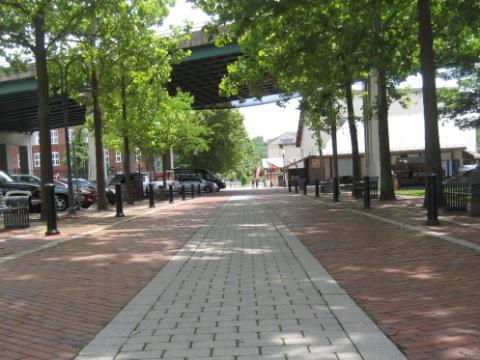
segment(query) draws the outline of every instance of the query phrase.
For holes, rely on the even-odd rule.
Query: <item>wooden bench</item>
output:
[[[460,179],[452,179],[444,183],[443,199],[444,211],[467,211],[467,205],[470,201],[470,208],[471,216],[480,216],[480,182],[470,183],[465,177]]]
[[[29,196],[8,196],[3,198],[5,205],[0,206],[0,213],[3,213],[4,217],[4,224],[5,228],[25,228],[30,227],[29,208]]]

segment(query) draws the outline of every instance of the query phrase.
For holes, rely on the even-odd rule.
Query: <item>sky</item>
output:
[[[275,102],[266,104],[240,107],[239,110],[244,116],[244,124],[248,133],[250,138],[261,136],[266,140],[274,139],[282,135],[286,132],[292,132],[296,134],[300,113],[297,109],[298,105],[298,100],[292,99],[284,108],[277,106]],[[205,14],[199,9],[192,9],[192,6],[184,0],[177,0],[175,7],[170,10],[170,14],[164,22],[165,29],[170,25],[181,25],[185,19],[193,22],[194,28],[208,21],[209,16]],[[272,100],[266,100],[263,102],[269,102]]]

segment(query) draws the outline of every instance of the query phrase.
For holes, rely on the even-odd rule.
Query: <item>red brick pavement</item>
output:
[[[410,226],[457,237],[480,244],[480,219],[463,214],[447,214],[455,223],[443,221],[443,213],[439,212],[441,226],[425,228],[426,212],[421,206],[421,201],[409,199],[385,202],[372,201],[372,210],[363,210],[361,200],[353,200],[347,195],[342,195],[340,203],[332,203],[329,196],[322,195],[321,199],[288,192],[284,189],[246,190],[241,194],[256,194],[273,209],[322,264],[411,360],[436,359],[480,359],[480,309],[478,305],[480,292],[480,256],[478,252],[408,228],[397,223],[388,223],[365,214],[391,219]],[[234,192],[227,191],[170,205],[160,205],[149,215],[148,204],[125,208],[126,218],[115,218],[113,210],[105,212],[87,211],[74,216],[64,216],[59,222],[60,235],[46,237],[44,224],[33,223],[33,227],[0,233],[0,258],[88,231],[108,227],[102,230],[0,265],[0,359],[72,359],[83,344],[88,343],[118,312],[163,266],[192,235]]]
[[[114,218],[115,212],[81,212],[76,216],[64,216],[57,225],[61,235],[45,236],[46,224],[33,223],[33,228],[0,233],[0,249],[3,253],[0,257],[58,240],[103,226],[114,226],[0,265],[0,360],[19,359],[72,359],[83,345],[89,342],[158,272],[165,264],[229,196],[219,193],[212,196],[170,205],[158,205],[153,213],[139,217],[135,216],[149,211],[148,204],[142,207],[124,208],[126,218]]]
[[[347,195],[341,197],[340,203],[334,204],[329,196],[322,195],[320,199],[291,193],[289,196],[265,196],[264,200],[280,216],[287,226],[381,328],[411,360],[436,359],[480,359],[480,252],[410,229],[395,223],[391,224],[365,215],[370,214],[381,216],[424,230],[457,237],[480,245],[480,219],[471,217],[466,214],[450,214],[439,211],[440,226],[426,227],[427,215],[419,200],[406,199],[389,202],[372,201],[372,209],[364,211],[362,201],[354,200]],[[451,223],[445,220],[454,220],[458,223]],[[465,226],[459,223],[474,225]]]

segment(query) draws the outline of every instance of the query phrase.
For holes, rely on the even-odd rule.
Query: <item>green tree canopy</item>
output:
[[[179,143],[173,147],[175,156],[175,167],[195,166],[195,160],[198,167],[208,169],[213,172],[219,174],[224,174],[241,165],[249,153],[249,141],[247,132],[243,124],[243,115],[236,110],[232,109],[225,109],[223,110],[209,110],[197,111],[198,123],[204,127],[207,131],[198,135],[202,142],[192,143],[193,142]],[[197,150],[197,159],[193,155],[195,150]]]

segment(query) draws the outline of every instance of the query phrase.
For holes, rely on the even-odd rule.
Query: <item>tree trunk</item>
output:
[[[443,176],[443,170],[441,164],[441,151],[439,138],[438,119],[438,113],[436,91],[436,72],[434,60],[433,39],[433,34],[431,26],[430,0],[418,0],[418,11],[419,33],[418,39],[420,48],[420,55],[421,71],[423,82],[422,90],[423,96],[425,131],[425,152],[426,174],[437,174],[437,204],[443,205],[443,184],[442,180]]]
[[[379,91],[378,98],[378,115],[379,125],[378,129],[379,133],[380,168],[380,200],[396,200],[393,184],[391,165],[391,160],[389,142],[388,115],[388,111],[387,90],[385,69],[378,69],[378,87]]]
[[[338,177],[338,164],[337,143],[337,127],[335,123],[334,122],[331,126],[332,145],[333,159],[333,167],[332,178]]]
[[[125,181],[127,197],[127,204],[134,204],[133,195],[130,166],[130,151],[128,131],[124,130],[124,167]],[[124,75],[122,75],[122,85],[121,89],[122,107],[122,120],[124,128],[125,129],[127,125],[127,115],[126,92],[126,84]]]
[[[40,139],[41,169],[42,191],[41,190],[42,204],[46,204],[46,195],[44,185],[53,182],[53,176],[51,138],[50,129],[51,131],[50,116],[49,91],[49,86],[47,66],[47,52],[45,48],[45,37],[44,24],[45,20],[42,14],[38,14],[34,20],[35,26],[35,52],[38,93],[38,112]],[[47,206],[42,206],[41,213],[41,219],[45,221],[47,212]]]
[[[94,126],[95,148],[96,168],[98,196],[97,205],[97,210],[106,210],[107,206],[105,190],[105,165],[104,158],[105,158],[102,139],[103,136],[102,131],[102,113],[101,111],[98,93],[98,85],[99,85],[97,72],[94,67],[92,70],[92,86]]]
[[[358,144],[358,138],[357,129],[355,123],[355,116],[353,102],[353,94],[351,84],[352,83],[348,82],[345,87],[346,94],[347,110],[351,142],[352,150],[352,171],[353,181],[361,181],[360,160]],[[354,191],[354,187],[352,187],[352,191]]]
[[[131,174],[130,165],[130,156],[131,156],[130,152],[129,139],[128,135],[124,135],[123,139],[124,147],[123,151],[124,153],[124,157],[123,172],[125,176],[126,195],[127,199],[126,200],[127,204],[134,204],[132,188]]]

